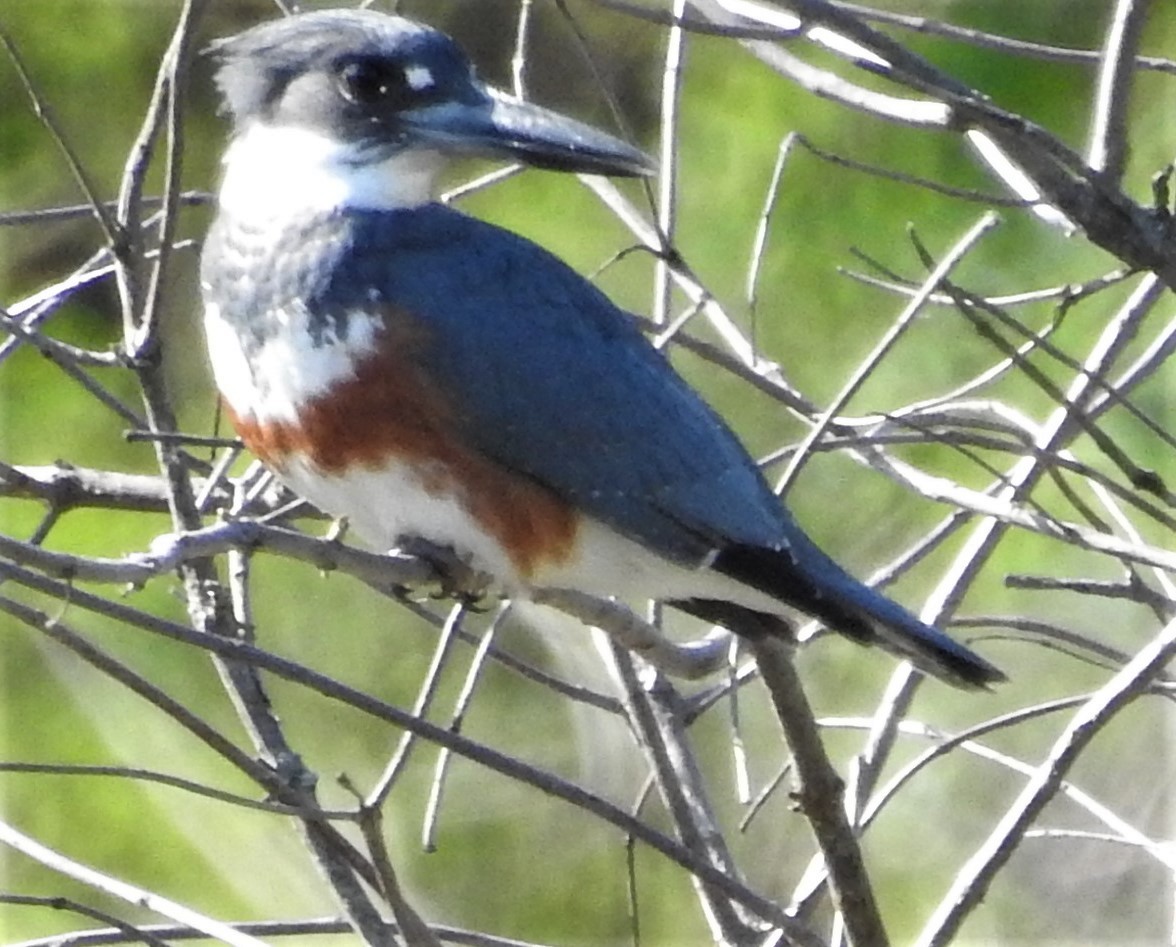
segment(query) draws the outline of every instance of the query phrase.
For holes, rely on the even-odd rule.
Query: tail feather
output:
[[[1007,679],[1004,673],[986,660],[888,598],[857,581],[806,539],[806,548],[777,550],[746,546],[730,546],[719,554],[711,567],[826,623],[829,627],[864,645],[876,644],[946,682],[966,688],[983,688]],[[673,603],[688,612],[747,636],[788,633],[779,628],[779,618],[725,602],[697,599]]]

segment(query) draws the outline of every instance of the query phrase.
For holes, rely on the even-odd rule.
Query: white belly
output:
[[[782,603],[699,564],[697,568],[672,562],[590,518],[581,519],[573,548],[567,558],[543,564],[532,576],[522,576],[496,538],[487,532],[452,495],[439,496],[427,490],[420,477],[402,465],[391,465],[381,470],[353,470],[341,475],[324,475],[301,462],[293,462],[282,473],[282,478],[293,490],[327,513],[346,517],[355,534],[375,550],[393,549],[407,538],[417,537],[451,550],[474,569],[494,577],[502,593],[526,597],[533,588],[569,589],[604,598],[614,597],[632,603],[647,599],[711,598],[735,602],[767,613],[789,614]]]
[[[710,598],[734,602],[760,611],[788,614],[782,603],[709,569],[705,563],[693,565],[671,562],[591,518],[583,518],[577,526],[574,542],[565,556],[545,561],[529,575],[522,575],[501,543],[476,520],[455,493],[438,491],[425,472],[401,463],[389,463],[377,469],[356,467],[339,474],[322,472],[300,456],[286,457],[278,474],[289,487],[329,515],[345,517],[356,534],[374,549],[389,550],[412,536],[451,549],[476,570],[495,577],[506,594],[525,595],[533,588],[560,588],[624,600]],[[303,313],[295,311],[277,314],[287,325],[247,360],[235,328],[225,323],[214,306],[206,306],[205,323],[216,382],[227,403],[238,416],[262,423],[296,423],[300,406],[329,390],[332,385],[353,375],[354,362],[374,349],[379,327],[373,318],[352,317],[345,340],[331,340],[312,346]]]

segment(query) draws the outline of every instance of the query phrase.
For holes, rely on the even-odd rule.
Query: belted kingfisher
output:
[[[233,122],[216,217],[205,242],[201,270],[206,332],[214,374],[228,413],[245,444],[292,489],[381,549],[413,537],[450,549],[517,597],[537,588],[566,588],[603,596],[658,599],[748,636],[787,628],[781,621],[805,612],[860,643],[880,645],[953,684],[978,688],[1004,678],[999,669],[843,571],[799,529],[732,432],[646,340],[632,318],[569,267],[534,243],[435,202],[433,183],[448,159],[462,155],[506,157],[548,170],[629,176],[651,173],[644,153],[605,133],[492,88],[479,80],[465,55],[447,35],[406,19],[359,9],[305,13],[262,25],[216,44],[217,83]]]

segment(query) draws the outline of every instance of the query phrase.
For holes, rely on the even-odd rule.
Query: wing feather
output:
[[[731,543],[775,547],[786,542],[787,516],[730,430],[642,336],[633,319],[557,258],[527,240],[439,206],[402,214],[353,215],[352,252],[342,255],[326,298],[343,299],[347,285],[374,288],[378,298],[356,299],[357,306],[385,305],[408,311],[427,328],[433,343],[418,350],[423,369],[448,397],[469,441],[489,457],[546,485],[591,515],[670,558],[695,563]]]

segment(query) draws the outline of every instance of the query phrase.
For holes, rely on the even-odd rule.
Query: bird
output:
[[[564,589],[604,597],[654,599],[748,637],[789,633],[799,615],[808,615],[860,644],[877,644],[932,675],[964,688],[985,688],[1005,678],[993,664],[850,575],[804,533],[731,429],[646,338],[637,321],[566,263],[528,239],[438,202],[438,174],[462,156],[509,160],[552,171],[635,177],[652,174],[654,165],[642,150],[583,122],[509,94],[483,81],[457,43],[438,29],[398,16],[351,8],[306,12],[263,23],[213,43],[214,81],[231,124],[215,211],[201,254],[200,278],[208,356],[225,411],[245,445],[291,489],[381,550],[415,540],[445,549],[519,599],[539,589]]]

